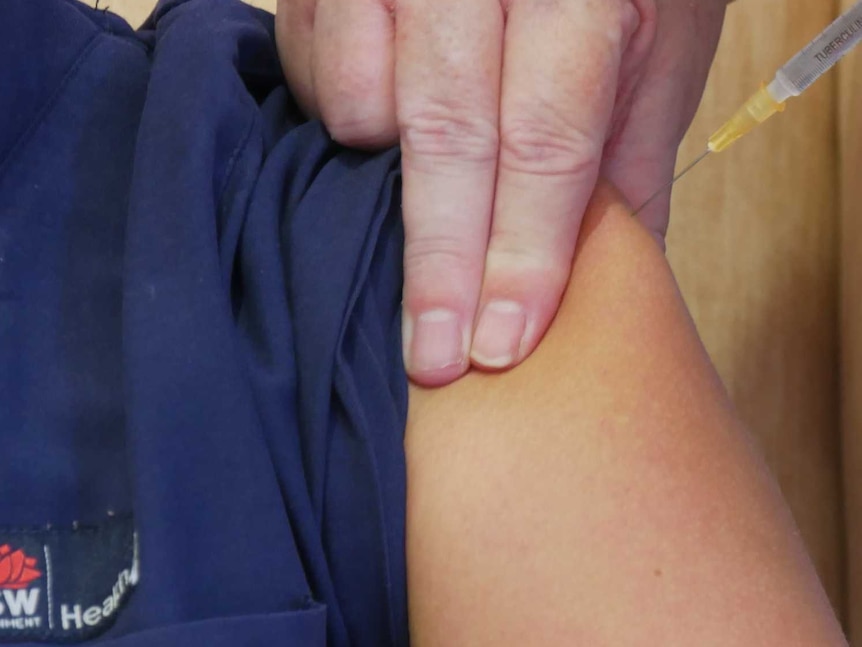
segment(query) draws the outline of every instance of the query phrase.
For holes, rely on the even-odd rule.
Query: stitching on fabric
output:
[[[11,148],[6,158],[0,162],[0,178],[1,180],[11,162],[37,131],[66,89],[69,84],[77,74],[83,64],[102,41],[104,34],[100,32],[93,36],[82,49],[75,61],[66,73],[57,88],[48,100],[37,113],[32,123],[24,131],[17,141]]]
[[[47,545],[43,545],[43,550],[45,558],[46,576],[47,580],[46,584],[47,591],[48,613],[48,619],[49,631],[53,631],[53,601],[52,578],[52,572],[50,554],[49,549]]]
[[[134,515],[130,513],[125,513],[109,516],[96,524],[90,524],[65,527],[54,527],[50,524],[43,526],[8,526],[0,525],[0,535],[10,534],[21,535],[48,534],[52,535],[73,534],[95,534],[99,532],[107,525],[112,525],[121,522],[126,522],[134,519]]]

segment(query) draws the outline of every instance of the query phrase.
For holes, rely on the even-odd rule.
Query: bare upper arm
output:
[[[662,253],[610,190],[601,190],[588,213],[565,302],[545,341],[531,358],[516,370],[500,375],[471,374],[455,384],[435,391],[413,389],[407,436],[408,472],[408,558],[412,635],[418,645],[761,645],[842,644],[841,634],[774,483],[739,424],[697,336]]]

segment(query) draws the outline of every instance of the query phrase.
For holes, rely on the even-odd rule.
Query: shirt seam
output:
[[[67,87],[80,70],[83,64],[101,42],[104,34],[100,32],[95,34],[83,47],[74,62],[64,75],[57,87],[47,101],[37,112],[33,120],[12,146],[4,159],[0,160],[0,179],[1,181],[11,163],[34,135],[65,91]]]

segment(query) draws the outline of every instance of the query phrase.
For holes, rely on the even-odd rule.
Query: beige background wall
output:
[[[841,225],[842,315],[842,380],[843,420],[845,504],[847,525],[848,623],[857,643],[862,643],[862,554],[859,548],[862,537],[862,264],[860,260],[862,256],[862,52],[856,52],[839,70],[839,94],[840,104],[839,141],[840,145],[842,213]],[[842,0],[846,9],[856,1]]]
[[[744,420],[758,437],[788,499],[835,607],[843,607],[843,511],[841,491],[838,376],[838,216],[840,203],[837,142],[837,75],[826,77],[774,119],[721,155],[711,157],[676,188],[668,252],[701,334]],[[703,150],[708,137],[751,93],[837,15],[833,2],[736,2],[730,7],[722,42],[702,106],[679,156],[682,163]]]
[[[743,417],[757,437],[784,490],[829,593],[853,632],[862,637],[862,564],[855,548],[862,534],[862,414],[862,358],[862,292],[862,134],[862,52],[856,52],[838,71],[822,81],[775,119],[724,154],[709,159],[676,188],[668,252],[701,333]],[[679,156],[684,164],[703,150],[708,136],[774,71],[837,15],[839,0],[749,0],[731,5],[722,43],[700,112]],[[110,0],[110,9],[137,24],[146,16],[154,0]],[[843,462],[841,456],[839,370],[843,370]],[[259,0],[255,4],[272,9],[276,0]],[[848,7],[856,0],[841,0]],[[839,309],[844,326],[839,330]]]
[[[144,21],[158,1],[156,0],[81,0],[86,4],[93,6],[97,5],[103,9],[107,8],[108,10],[125,18],[131,25],[136,27]],[[263,8],[268,10],[274,13],[277,0],[244,0],[249,4]]]

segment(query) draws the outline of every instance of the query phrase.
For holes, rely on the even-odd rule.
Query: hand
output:
[[[405,359],[410,377],[425,385],[443,384],[461,376],[470,365],[498,370],[520,363],[534,350],[555,314],[566,284],[583,213],[600,174],[610,178],[636,206],[672,176],[677,148],[699,103],[723,21],[726,0],[279,0],[277,17],[278,44],[287,79],[298,101],[310,115],[322,118],[334,138],[345,145],[374,148],[402,143],[405,248],[404,327]],[[667,228],[669,198],[655,201],[641,217],[661,241]]]

